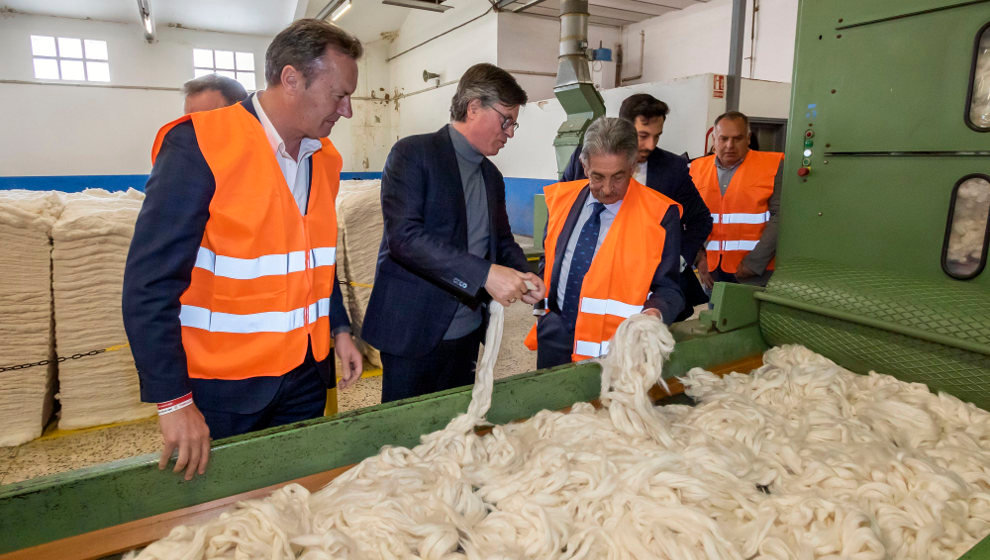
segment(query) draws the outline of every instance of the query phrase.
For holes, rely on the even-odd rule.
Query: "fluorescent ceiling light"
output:
[[[147,16],[143,16],[143,22],[145,29],[148,34],[152,34],[153,32],[153,28],[151,19]]]
[[[419,9],[436,12],[444,12],[452,8],[452,6],[448,6],[425,0],[382,0],[383,4]]]
[[[345,13],[350,9],[352,4],[351,0],[345,0],[345,2],[343,3],[334,10],[331,15],[331,21],[336,21]]]

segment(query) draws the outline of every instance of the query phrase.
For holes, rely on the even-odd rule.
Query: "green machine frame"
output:
[[[990,135],[966,125],[975,40],[990,21],[990,1],[910,0],[865,3],[860,0],[804,0],[800,3],[777,270],[767,289],[717,284],[711,311],[674,329],[678,344],[664,375],[677,376],[696,366],[709,368],[759,354],[772,344],[800,343],[857,372],[879,371],[929,385],[990,410],[990,271],[962,281],[948,276],[942,268],[944,238],[956,184],[965,176],[988,173]],[[468,405],[468,387],[223,440],[214,444],[209,475],[189,482],[156,468],[157,457],[148,455],[0,487],[0,555],[349,465],[377,452],[382,445],[416,445],[420,435],[440,428]],[[597,397],[599,368],[591,362],[520,375],[497,382],[489,419],[499,424]],[[963,556],[967,559],[990,558],[989,537]]]

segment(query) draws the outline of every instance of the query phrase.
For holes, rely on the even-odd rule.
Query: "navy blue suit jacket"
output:
[[[453,317],[459,302],[472,306],[482,305],[491,299],[483,288],[492,262],[527,272],[526,256],[513,238],[506,213],[503,176],[486,157],[480,165],[486,188],[489,214],[489,247],[486,259],[468,253],[468,243],[465,200],[458,163],[447,125],[437,132],[404,138],[394,145],[384,165],[381,190],[384,230],[377,263],[375,279],[361,336],[368,343],[385,353],[418,358],[429,353],[439,344]]]
[[[174,127],[166,135],[146,186],[146,197],[138,216],[126,263],[123,283],[122,306],[124,325],[139,375],[142,400],[146,402],[164,402],[192,392],[196,404],[207,409],[248,414],[258,412],[271,402],[282,381],[282,377],[260,377],[234,381],[189,379],[186,358],[182,343],[179,316],[181,294],[189,287],[191,275],[209,216],[209,206],[216,188],[215,179],[199,147],[193,123],[186,121]],[[335,276],[330,311],[331,330],[335,331],[350,325]],[[329,386],[335,384],[333,354],[316,364],[310,352],[301,367],[316,367]],[[241,103],[252,115],[257,116],[250,100]]]

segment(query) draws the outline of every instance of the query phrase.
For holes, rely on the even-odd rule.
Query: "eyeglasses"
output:
[[[502,119],[501,126],[502,130],[508,130],[511,126],[513,133],[520,127],[519,123],[513,121],[512,117],[504,114],[493,106],[489,107],[498,114]]]

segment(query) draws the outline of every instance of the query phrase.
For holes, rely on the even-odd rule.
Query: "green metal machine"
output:
[[[990,1],[916,0],[881,2],[805,0],[800,4],[790,125],[787,142],[781,231],[776,273],[766,290],[736,285],[716,285],[711,312],[674,330],[678,344],[664,375],[677,376],[696,366],[709,368],[759,354],[773,344],[800,343],[859,373],[875,370],[927,385],[990,410],[990,273],[985,270],[990,229],[969,238],[977,246],[962,260],[950,237],[962,205],[962,184],[990,189],[990,129],[971,118],[981,45],[990,23]],[[351,464],[377,452],[382,445],[415,445],[420,435],[440,428],[468,405],[470,390],[463,388],[221,441],[214,447],[208,476],[189,482],[156,469],[156,457],[149,455],[0,487],[0,555]],[[489,419],[498,424],[597,397],[599,368],[590,362],[516,376],[497,383]],[[990,537],[962,558],[990,558]]]

